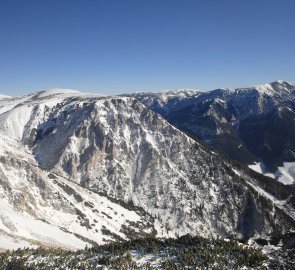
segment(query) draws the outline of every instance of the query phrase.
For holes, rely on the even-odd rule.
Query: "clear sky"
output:
[[[269,82],[280,79],[295,82],[295,0],[289,0],[118,0],[0,0],[0,94],[17,95],[29,92],[59,87],[108,94],[115,94],[136,91],[148,91],[164,89],[191,88],[206,90],[224,87],[242,87],[259,83]]]

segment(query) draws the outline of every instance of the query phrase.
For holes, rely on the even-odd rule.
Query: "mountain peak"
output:
[[[249,88],[241,88],[243,89],[242,90],[253,89],[257,90],[260,93],[268,95],[281,94],[291,93],[290,92],[290,90],[294,90],[295,88],[295,86],[292,84],[286,81],[280,80],[278,80],[273,82],[264,84],[255,85]],[[241,90],[241,89],[237,89],[240,90]]]
[[[38,92],[40,93],[39,97],[44,97],[54,95],[72,94],[74,94],[80,93],[79,91],[71,89],[55,88],[51,88],[53,89],[49,89],[44,91]]]
[[[278,87],[290,89],[294,89],[295,87],[295,85],[289,82],[282,80],[279,80],[275,81],[269,84],[272,85],[274,87]]]

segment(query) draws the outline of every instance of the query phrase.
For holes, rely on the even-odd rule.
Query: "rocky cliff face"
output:
[[[142,210],[110,199],[79,186],[62,177],[39,168],[35,161],[23,146],[5,136],[1,136],[0,183],[1,194],[0,201],[1,208],[0,215],[0,248],[15,248],[21,246],[34,246],[38,245],[55,246],[60,246],[68,248],[83,248],[86,244],[90,245],[125,239],[132,237],[154,235],[153,218]]]
[[[110,198],[105,195],[96,193],[80,186],[63,177],[40,167],[29,147],[21,142],[22,137],[28,145],[32,145],[34,130],[28,133],[29,123],[38,123],[47,117],[48,107],[43,114],[39,111],[47,106],[41,102],[36,103],[32,97],[32,103],[28,104],[22,102],[13,109],[4,115],[6,125],[1,125],[0,146],[0,203],[1,207],[0,214],[0,248],[16,248],[26,246],[59,246],[72,249],[83,248],[87,245],[99,244],[142,236],[147,236],[155,234],[153,217],[140,208]],[[27,109],[31,117],[24,126],[21,117],[26,115]],[[15,119],[19,120],[19,124],[23,131],[21,135],[15,124]],[[22,115],[18,113],[22,110]]]
[[[2,136],[10,135],[12,141],[27,149],[29,157],[35,164],[32,168],[27,166],[27,172],[35,170],[36,177],[43,174],[44,182],[54,186],[61,195],[72,200],[66,207],[54,207],[65,200],[61,199],[50,189],[44,194],[50,194],[51,207],[62,210],[65,214],[75,212],[69,219],[87,228],[79,235],[97,242],[105,240],[126,238],[131,235],[153,234],[155,228],[157,236],[174,236],[189,233],[207,236],[216,236],[240,238],[252,236],[256,234],[265,235],[277,232],[283,233],[295,229],[294,200],[292,192],[283,185],[232,163],[183,133],[170,124],[159,115],[150,110],[134,97],[104,97],[75,93],[51,92],[33,94],[24,98],[3,100],[2,104],[15,104],[1,115]],[[104,198],[108,204],[117,204],[109,207],[110,213],[101,209],[101,197],[98,192],[132,205],[142,207],[144,211],[136,207],[128,209]],[[10,184],[14,175],[8,174],[4,169],[2,185]],[[51,224],[56,224],[50,216],[43,214],[45,220]],[[44,192],[46,185],[34,184],[40,192]],[[70,231],[76,231],[75,227],[64,227]],[[31,176],[23,180],[29,185]],[[91,193],[94,201],[88,202]],[[38,215],[42,216],[44,210],[40,210]],[[120,221],[115,215],[124,217]],[[78,213],[74,208],[80,205]],[[17,127],[14,119],[19,119]],[[20,111],[23,117],[19,120]],[[108,239],[101,235],[109,235]],[[40,195],[32,194],[33,198]],[[99,225],[95,225],[95,218]],[[111,231],[110,226],[115,226]]]

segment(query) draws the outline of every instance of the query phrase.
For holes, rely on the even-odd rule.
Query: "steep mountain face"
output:
[[[30,150],[19,141],[1,134],[0,139],[0,203],[1,207],[0,214],[0,248],[15,248],[27,246],[59,246],[72,249],[82,248],[86,245],[99,244],[142,236],[154,235],[153,218],[138,207],[130,206],[84,188],[60,176],[40,168]],[[27,109],[33,115],[36,108],[45,107],[39,103],[35,108],[31,103],[28,107],[22,100],[16,107],[9,112],[5,120],[6,126],[2,125],[1,133],[6,133],[13,137],[20,138],[19,128],[16,128],[16,122],[12,119],[18,119],[24,135],[26,133],[19,111],[23,113],[24,119],[30,119],[26,117]]]
[[[272,83],[249,88],[229,89],[220,89],[209,92],[198,92],[194,95],[182,96],[179,102],[171,104],[169,99],[160,98],[161,102],[161,108],[152,105],[158,97],[158,94],[133,94],[133,96],[142,102],[149,108],[160,114],[164,117],[172,124],[181,130],[201,140],[215,149],[238,161],[248,165],[259,162],[260,171],[278,179],[288,184],[293,183],[295,176],[295,131],[295,86],[283,81],[279,81]],[[162,92],[162,97],[166,94]]]
[[[58,215],[47,212],[37,204],[30,204],[33,209],[38,208],[38,218],[43,219],[53,225],[62,227],[71,232],[78,232],[82,237],[96,242],[114,239],[123,239],[131,235],[153,234],[155,228],[157,236],[174,236],[189,233],[207,236],[217,236],[239,238],[288,232],[295,229],[295,199],[291,190],[279,183],[232,163],[189,137],[132,97],[105,97],[68,92],[55,91],[32,94],[22,98],[9,98],[0,102],[0,108],[4,110],[0,117],[0,133],[3,137],[10,136],[10,140],[23,148],[34,166],[25,165],[26,173],[21,174],[22,170],[15,172],[14,166],[8,166],[3,171],[1,186],[12,185],[15,175],[36,175],[22,178],[26,186],[35,185],[31,198],[40,197],[47,187],[48,200],[43,199],[52,209],[64,212],[64,222],[69,219],[76,227],[60,225]],[[126,203],[120,206],[117,201],[112,201],[96,193],[103,194]],[[5,164],[5,156],[2,152],[0,164]],[[12,203],[8,202],[15,212],[20,212]],[[25,193],[17,183],[19,194]],[[101,199],[108,206],[102,209]],[[67,207],[57,207],[62,201]],[[40,186],[39,176],[45,184]],[[141,210],[132,205],[142,207],[145,211]],[[6,152],[14,153],[15,148]],[[125,209],[128,202],[130,209]],[[30,214],[26,207],[25,214]],[[9,167],[12,173],[7,173]]]

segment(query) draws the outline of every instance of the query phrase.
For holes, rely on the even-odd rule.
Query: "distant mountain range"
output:
[[[259,237],[279,236],[295,230],[295,204],[294,189],[275,180],[257,173],[242,164],[264,163],[267,170],[275,171],[277,167],[294,161],[292,132],[294,87],[286,82],[276,82],[271,84],[252,88],[231,90],[217,90],[209,92],[184,91],[116,96],[103,96],[68,90],[57,89],[29,94],[21,97],[0,97],[0,248],[9,248],[44,245],[71,248],[80,248],[86,245],[105,243],[144,236],[171,237],[188,234],[240,239]]]
[[[193,138],[200,140],[214,149],[241,163],[248,165],[257,171],[277,179],[286,184],[295,184],[295,85],[284,81],[277,81],[273,83],[246,88],[230,89],[219,89],[207,92],[188,90],[173,91],[152,93],[137,93],[132,95],[150,109],[161,115],[170,123]]]

